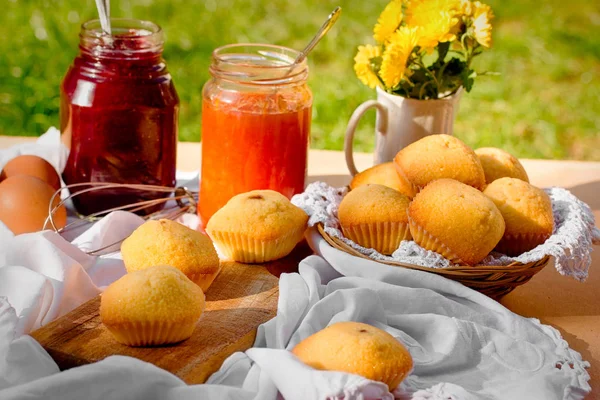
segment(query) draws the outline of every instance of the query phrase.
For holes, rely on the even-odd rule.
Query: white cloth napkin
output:
[[[48,131],[41,136],[34,142],[28,142],[16,145],[6,149],[0,150],[0,171],[7,162],[16,157],[22,155],[35,155],[44,159],[52,165],[59,171],[63,172],[68,156],[68,149],[61,144],[60,131],[52,126]]]
[[[534,320],[520,317],[496,302],[459,284],[431,274],[392,267],[356,258],[332,248],[314,230],[309,237],[311,245],[324,257],[312,256],[300,263],[300,272],[281,276],[277,317],[260,327],[254,347],[246,352],[233,354],[209,380],[207,385],[188,386],[169,373],[136,359],[114,356],[97,363],[60,372],[44,350],[28,336],[19,334],[33,317],[28,316],[35,307],[13,309],[8,305],[17,303],[42,286],[22,286],[18,292],[1,289],[0,310],[0,399],[104,399],[108,398],[151,399],[205,398],[210,399],[299,399],[392,399],[383,384],[345,373],[316,371],[302,364],[288,350],[304,338],[334,322],[350,320],[366,322],[388,331],[406,345],[415,361],[414,371],[395,394],[397,398],[445,400],[496,399],[582,399],[590,391],[589,376],[585,369],[589,364],[561,338],[559,332]],[[56,284],[45,272],[69,278],[70,286],[63,282],[62,296],[51,296],[47,310],[67,309],[78,302],[82,292],[93,289],[92,278],[86,272],[97,267],[80,254],[76,247],[47,232],[30,235],[49,248],[55,242],[54,258],[48,271],[40,262],[37,273]],[[95,225],[87,233],[92,241],[101,236],[102,226]],[[12,245],[16,254],[22,254],[21,246],[30,247],[30,240]],[[112,216],[113,224],[125,220],[127,213]],[[123,273],[116,268],[112,272],[114,280]],[[9,276],[9,286],[20,281]],[[35,320],[41,319],[39,310]]]

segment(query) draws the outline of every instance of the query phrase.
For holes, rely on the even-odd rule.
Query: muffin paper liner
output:
[[[232,260],[243,263],[261,263],[278,259],[283,257],[289,254],[303,237],[306,226],[291,230],[287,233],[274,239],[268,240],[264,240],[253,238],[248,235],[233,232],[221,231],[213,231],[208,234],[210,236],[224,256]]]
[[[197,319],[189,320],[184,321],[136,322],[126,322],[115,324],[105,323],[106,327],[113,335],[118,342],[130,346],[154,346],[166,344],[177,343],[189,338],[192,334],[196,326]]]
[[[409,219],[410,231],[414,241],[423,248],[427,250],[433,251],[441,255],[452,263],[457,264],[466,264],[461,258],[454,253],[443,243],[438,239],[432,235],[410,218]]]
[[[402,240],[411,240],[411,235],[408,223],[392,222],[379,222],[377,223],[372,223],[358,224],[346,226],[342,226],[343,234],[350,239],[364,247],[372,248],[383,254],[392,254],[399,246]]]
[[[550,237],[550,235],[536,234],[505,234],[497,245],[494,250],[501,253],[511,256],[515,256],[531,250],[543,243]]]

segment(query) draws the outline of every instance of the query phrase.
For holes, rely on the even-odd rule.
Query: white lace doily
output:
[[[591,261],[592,243],[600,244],[600,231],[595,226],[594,216],[589,206],[578,199],[566,189],[553,187],[545,190],[550,197],[552,203],[555,225],[554,233],[546,242],[527,252],[515,257],[510,257],[494,251],[479,264],[486,265],[507,265],[513,262],[527,263],[539,260],[548,255],[555,257],[555,267],[560,274],[584,281],[587,277]],[[291,202],[301,208],[309,215],[309,227],[322,222],[326,233],[341,240],[363,254],[375,260],[384,261],[396,261],[434,268],[445,268],[453,265],[449,261],[437,253],[423,249],[413,241],[402,241],[398,249],[390,256],[383,255],[372,249],[365,248],[344,237],[341,231],[337,215],[339,203],[347,192],[347,188],[334,188],[323,182],[316,182],[309,185],[304,192],[293,197]]]

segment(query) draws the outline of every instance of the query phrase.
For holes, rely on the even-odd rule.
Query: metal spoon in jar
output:
[[[96,4],[102,29],[106,34],[111,35],[110,12],[110,0],[95,0]]]
[[[328,32],[339,18],[341,14],[342,7],[338,6],[330,13],[327,19],[320,28],[316,34],[304,49],[300,53],[296,58],[292,64],[290,64],[290,68],[286,75],[289,75],[294,68],[303,61],[318,43]]]

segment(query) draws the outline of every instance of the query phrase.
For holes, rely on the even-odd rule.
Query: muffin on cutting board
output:
[[[139,227],[122,243],[121,251],[127,272],[137,271],[158,265],[170,265],[180,270],[193,282],[206,292],[220,271],[220,262],[216,251],[210,239],[201,233],[172,220],[163,219],[147,221]]]
[[[126,274],[121,278],[110,285],[101,296],[100,315],[102,322],[118,342],[131,346],[152,346],[179,342],[190,337],[205,307],[205,297],[203,291],[176,268],[169,266],[156,266]]]
[[[208,234],[225,256],[235,261],[245,263],[261,263],[278,259],[288,255],[302,238],[307,227],[308,215],[302,210],[294,205],[284,196],[276,191],[268,190],[255,190],[235,196],[229,200],[227,204],[216,212],[209,221],[206,228]]]

